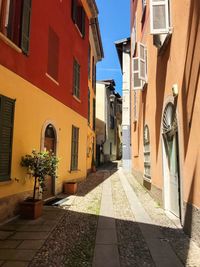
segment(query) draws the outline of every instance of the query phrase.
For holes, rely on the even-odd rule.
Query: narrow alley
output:
[[[24,220],[19,218],[0,227],[0,266],[7,267],[11,267],[16,266],[21,267],[60,266],[79,267],[89,266],[98,267],[105,266],[109,267],[128,266],[159,266],[163,267],[168,266],[200,266],[200,258],[199,260],[200,247],[186,236],[180,226],[175,222],[167,217],[163,209],[151,197],[130,173],[126,172],[120,167],[118,161],[100,168],[96,173],[91,173],[85,181],[79,183],[77,194],[69,196],[62,194],[59,201],[50,206],[45,206],[44,212],[43,216],[35,220]]]

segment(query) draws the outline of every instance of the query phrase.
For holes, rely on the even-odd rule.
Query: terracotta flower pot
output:
[[[39,199],[34,200],[30,198],[25,200],[21,203],[20,204],[20,209],[21,217],[27,219],[35,219],[41,216],[42,215],[43,205],[43,201]]]
[[[77,183],[75,182],[66,182],[68,183],[64,183],[64,193],[71,194],[76,194],[77,190]]]

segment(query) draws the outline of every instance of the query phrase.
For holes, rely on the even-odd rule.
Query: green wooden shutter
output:
[[[77,18],[77,0],[72,0],[71,3],[71,13],[73,22],[75,23]]]
[[[22,25],[21,42],[21,47],[22,51],[26,54],[28,54],[29,50],[29,46],[30,32],[30,27],[31,9],[31,0],[24,0],[23,3],[22,21]]]
[[[11,167],[12,151],[13,130],[14,120],[14,113],[15,101],[11,99],[4,96],[0,95],[0,181],[10,180]]]
[[[85,12],[83,8],[82,7],[81,13],[82,11],[81,17],[82,21],[81,26],[81,30],[82,36],[84,39],[85,35]]]
[[[77,128],[74,126],[72,126],[72,133],[71,150],[71,170],[74,171],[72,170],[77,170],[78,168],[78,148],[79,132],[79,128]]]

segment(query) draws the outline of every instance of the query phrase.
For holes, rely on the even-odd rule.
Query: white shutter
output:
[[[133,59],[132,64],[133,70],[132,74],[134,75],[132,76],[133,82],[133,89],[136,90],[142,90],[143,88],[143,83],[141,79],[139,77],[139,59],[140,58],[136,57],[134,58]]]
[[[169,33],[170,28],[169,25],[169,0],[150,0],[150,26],[151,34],[158,34]]]
[[[138,43],[138,47],[139,63],[139,78],[144,81],[146,81],[146,51],[145,53],[146,48],[144,44],[140,43]]]

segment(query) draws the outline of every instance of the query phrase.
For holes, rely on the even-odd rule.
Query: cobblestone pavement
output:
[[[198,244],[187,236],[183,231],[182,228],[177,227],[172,220],[168,217],[163,209],[159,205],[159,203],[156,203],[148,193],[147,190],[138,183],[131,173],[126,172],[126,176],[129,182],[140,201],[154,223],[154,224],[158,226],[162,232],[165,238],[162,242],[169,242],[175,252],[183,264],[184,266],[195,267],[200,267],[200,248]]]
[[[79,184],[77,195],[72,198],[72,203],[63,202],[60,207],[45,207],[48,221],[44,221],[44,218],[41,219],[42,225],[39,222],[38,228],[34,228],[39,235],[41,231],[49,231],[42,240],[37,240],[42,243],[34,248],[40,250],[34,250],[28,259],[28,253],[25,260],[22,254],[21,261],[17,262],[14,256],[13,261],[5,260],[3,248],[9,240],[0,241],[0,267],[20,267],[24,266],[35,267],[92,267],[97,228],[101,203],[102,191],[102,184],[104,180],[110,179],[112,188],[113,207],[116,227],[119,258],[121,267],[132,266],[140,267],[147,266],[156,266],[150,252],[149,248],[131,209],[126,193],[121,185],[120,174],[117,170],[116,164],[112,164],[98,170],[96,173],[90,174],[86,180]],[[183,231],[179,228],[167,217],[165,213],[142,186],[138,183],[130,173],[123,172],[125,175],[141,203],[153,221],[152,228],[159,228],[164,237],[162,241],[169,243],[172,248],[183,264],[183,266],[197,267],[200,266],[200,247],[186,236]],[[17,241],[11,235],[12,242],[18,242],[15,247],[17,254],[22,247],[24,251],[29,248],[22,244],[20,240],[21,236],[19,231]],[[31,223],[28,223],[21,233],[22,236],[26,231],[31,231]],[[12,222],[0,230],[7,229],[12,230],[13,223]],[[18,227],[20,227],[20,220],[18,220]],[[14,250],[9,248],[7,252],[9,256],[9,249]],[[34,232],[32,238],[34,239]],[[30,264],[27,263],[31,260]],[[34,245],[32,240],[32,246]]]

